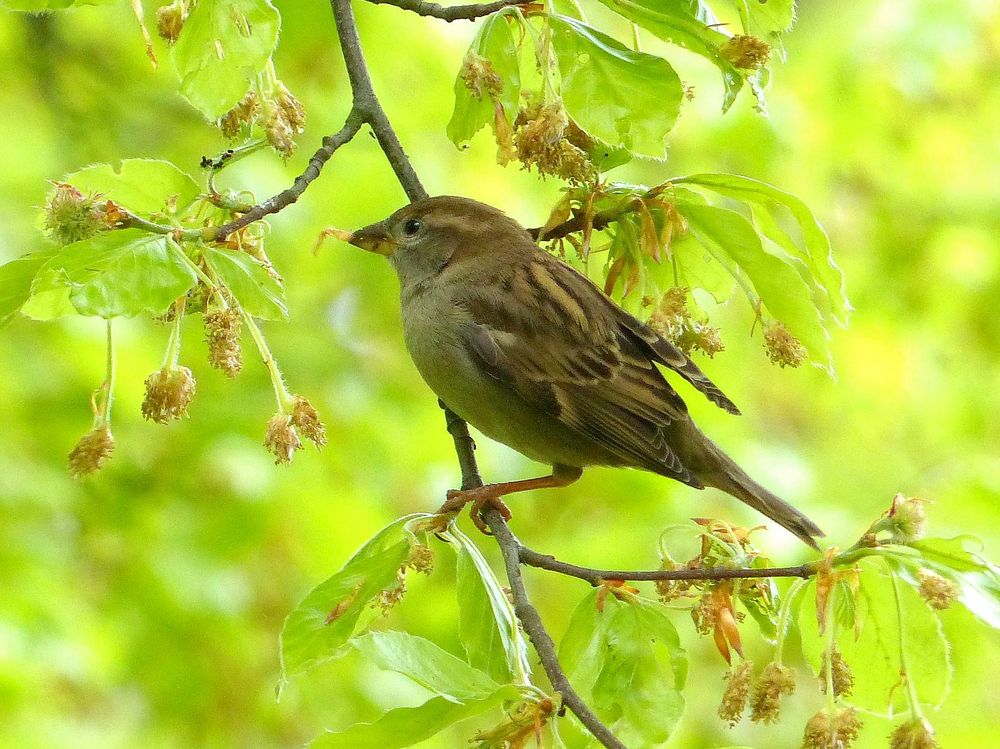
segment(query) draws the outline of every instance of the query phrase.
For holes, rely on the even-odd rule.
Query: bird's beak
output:
[[[345,239],[350,243],[365,250],[388,257],[394,253],[397,243],[393,240],[383,222],[379,222],[353,232]]]

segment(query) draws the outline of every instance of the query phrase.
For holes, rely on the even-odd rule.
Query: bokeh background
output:
[[[275,467],[259,443],[273,407],[268,379],[252,354],[236,382],[209,369],[197,324],[187,330],[182,361],[194,369],[200,389],[189,419],[165,428],[142,421],[139,411],[144,377],[160,365],[167,330],[142,320],[120,323],[115,457],[98,476],[76,483],[65,473],[65,455],[89,425],[88,393],[103,379],[103,325],[98,321],[13,322],[0,336],[0,744],[12,747],[286,747],[419,697],[418,691],[350,656],[297,681],[275,702],[280,623],[296,602],[382,525],[403,513],[436,507],[458,476],[440,411],[403,351],[393,273],[380,259],[332,241],[314,258],[314,239],[325,225],[350,228],[381,218],[405,200],[372,138],[363,135],[340,151],[302,201],[271,221],[270,255],[286,279],[291,320],[265,329],[292,390],[309,396],[325,417],[331,444],[321,453],[304,450],[290,467]],[[815,369],[781,370],[768,364],[742,298],[715,310],[728,350],[699,364],[745,409],[739,420],[691,398],[696,417],[749,471],[793,501],[828,531],[830,543],[848,546],[898,491],[930,498],[933,535],[980,534],[993,558],[1000,556],[1000,313],[1000,5],[987,0],[805,2],[770,93],[770,120],[755,115],[746,96],[723,118],[715,69],[677,49],[667,55],[698,92],[673,133],[669,163],[628,165],[620,178],[648,183],[694,171],[735,171],[772,182],[806,199],[830,232],[856,310],[850,328],[834,335],[837,380]],[[87,164],[127,157],[166,158],[189,170],[222,146],[218,134],[178,97],[169,61],[152,71],[126,4],[39,17],[0,13],[0,261],[40,247],[36,213],[51,180]],[[473,30],[358,2],[361,31],[378,91],[429,191],[465,194],[497,204],[530,226],[543,223],[560,185],[497,164],[485,135],[462,154],[444,138],[454,76]],[[759,519],[733,501],[636,472],[594,469],[572,488],[515,498],[513,529],[531,546],[594,566],[652,566],[659,530],[693,515],[714,515],[753,525]],[[277,70],[310,112],[300,151],[287,164],[262,153],[226,174],[226,183],[267,195],[291,182],[322,135],[338,129],[350,102],[328,6],[322,2],[277,2],[284,16]],[[1000,638],[958,607],[942,614],[956,671],[951,697],[932,717],[943,746],[993,746],[1000,712]],[[680,612],[677,621],[692,656],[688,711],[670,746],[693,749],[739,744],[780,749],[799,746],[802,723],[822,704],[819,694],[802,685],[777,726],[727,729],[714,717],[724,664]],[[434,576],[418,579],[388,622],[456,648],[450,553],[442,549]],[[585,585],[531,570],[528,584],[553,632],[559,634]],[[483,439],[478,456],[488,479],[530,476],[540,467]],[[770,531],[759,538],[779,563],[801,562],[806,551],[786,534]],[[859,747],[886,747],[890,723],[870,717]],[[475,722],[423,746],[465,746]]]

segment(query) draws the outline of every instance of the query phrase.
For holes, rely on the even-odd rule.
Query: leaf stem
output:
[[[175,313],[162,367],[164,369],[176,369],[179,359],[181,343],[181,326],[185,312],[185,304],[183,298],[174,303],[174,309]]]
[[[900,664],[900,677],[905,683],[908,700],[913,716],[918,719],[923,720],[924,716],[917,691],[910,673],[904,639],[904,624],[902,606],[898,577],[887,562],[885,566],[892,583],[897,617]]]
[[[777,664],[781,665],[783,662],[783,649],[786,636],[790,628],[789,615],[794,601],[803,587],[808,584],[808,580],[804,579],[798,579],[790,587],[780,605],[776,630],[775,656],[774,659]]]
[[[284,414],[292,413],[293,405],[293,399],[286,387],[281,373],[275,360],[272,355],[261,331],[251,315],[244,310],[241,310],[243,319],[260,354],[270,377],[279,411]]]
[[[105,380],[102,386],[103,398],[98,415],[94,423],[95,428],[101,426],[110,426],[110,421],[116,370],[114,351],[112,319],[106,319],[106,371]]]

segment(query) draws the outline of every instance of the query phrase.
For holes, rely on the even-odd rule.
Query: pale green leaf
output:
[[[358,550],[338,572],[314,588],[286,618],[281,635],[281,656],[282,680],[343,654],[345,645],[353,634],[362,611],[382,591],[394,588],[398,584],[397,573],[410,553],[413,537],[406,529],[406,524],[424,515],[410,515],[399,519],[384,528]]]
[[[168,202],[180,212],[196,200],[201,191],[194,179],[168,161],[141,159],[125,159],[116,168],[110,164],[96,164],[65,176],[62,181],[72,185],[84,193],[89,193],[111,200],[132,212],[140,215],[167,212]]]
[[[828,236],[802,200],[771,185],[751,178],[730,174],[697,174],[673,181],[674,183],[698,185],[730,198],[748,203],[753,209],[754,220],[761,233],[775,243],[790,257],[801,262],[796,266],[803,278],[813,291],[814,300],[825,316],[831,317],[842,325],[846,323],[852,308],[844,290],[844,275],[834,260]],[[781,210],[785,210],[795,223],[799,236],[795,239],[782,229],[779,220]]]
[[[562,80],[561,93],[567,112],[583,130],[612,145],[619,145],[634,153],[661,158],[666,154],[665,138],[678,116],[684,89],[677,75],[667,61],[653,55],[631,50],[607,35],[572,18],[553,15],[548,21],[553,32],[552,40]]]
[[[354,639],[350,642],[358,651],[384,669],[401,673],[430,691],[453,702],[461,703],[484,698],[495,692],[501,686],[483,672],[444,650],[430,640],[399,631],[370,632]]]
[[[732,105],[744,82],[744,76],[719,49],[729,40],[726,35],[709,26],[692,11],[692,5],[687,3],[667,2],[660,0],[600,0],[604,5],[665,41],[679,45],[705,58],[717,67],[721,73],[725,91],[722,108],[724,112]]]
[[[463,703],[456,703],[440,697],[434,698],[417,707],[397,708],[389,711],[372,723],[358,723],[340,732],[328,732],[309,743],[310,749],[401,749],[412,746],[427,739],[453,724],[499,707],[506,701],[517,699],[520,695],[516,688],[508,685],[500,688],[492,695]]]
[[[0,9],[34,12],[50,10],[59,10],[74,7],[108,5],[122,1],[120,0],[0,0]]]
[[[148,233],[135,228],[101,233],[64,247],[38,270],[32,289],[33,295],[54,292],[53,299],[63,299],[67,289],[69,302],[78,314],[108,318],[119,316],[129,317],[144,313],[161,314],[178,298],[195,285],[197,277],[164,236]]]
[[[180,92],[209,119],[215,119],[224,114],[245,95],[254,76],[263,70],[276,45],[280,24],[280,14],[268,0],[201,0],[192,8],[177,42],[171,49],[172,58],[181,80]]]
[[[270,320],[286,319],[288,315],[281,283],[263,264],[245,252],[205,246],[201,250],[203,256],[222,284],[227,288],[243,309],[255,317]]]
[[[31,295],[31,289],[34,278],[41,267],[59,251],[54,248],[25,255],[0,266],[0,327],[5,326],[13,320],[22,306]]]
[[[469,48],[469,54],[485,58],[499,77],[502,84],[498,102],[508,123],[513,123],[519,109],[521,83],[518,47],[510,24],[517,22],[517,16],[511,12],[493,14],[483,21]],[[484,125],[495,123],[495,101],[484,89],[478,97],[467,86],[460,74],[454,83],[455,106],[446,130],[449,139],[461,149]]]
[[[828,336],[819,311],[813,303],[810,291],[797,272],[786,260],[766,252],[757,233],[747,219],[738,213],[718,207],[678,203],[678,209],[687,220],[690,230],[702,245],[720,262],[730,261],[738,266],[770,314],[785,325],[803,344],[816,364],[832,371]]]

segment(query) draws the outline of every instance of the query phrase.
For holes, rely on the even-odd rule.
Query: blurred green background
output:
[[[273,219],[268,251],[287,281],[291,321],[265,328],[292,391],[309,397],[325,417],[331,444],[321,453],[304,450],[290,467],[275,467],[260,445],[274,403],[262,365],[248,351],[246,371],[233,382],[208,368],[200,331],[192,320],[181,359],[196,372],[199,391],[189,419],[165,428],[142,421],[142,379],[160,364],[167,330],[145,321],[120,322],[115,458],[94,478],[75,483],[65,472],[65,455],[90,424],[88,397],[103,377],[103,325],[98,321],[16,322],[0,334],[0,745],[14,747],[286,747],[420,697],[419,690],[350,656],[295,681],[277,704],[278,630],[291,607],[377,529],[402,513],[433,508],[459,479],[441,413],[402,348],[394,276],[382,260],[332,241],[313,257],[316,234],[328,224],[348,229],[381,218],[405,200],[372,138],[363,135],[339,152],[301,202]],[[716,311],[728,350],[700,363],[747,414],[736,420],[692,397],[694,415],[751,473],[808,512],[838,545],[848,546],[898,491],[931,499],[932,535],[980,534],[993,558],[1000,556],[1000,313],[1000,5],[984,0],[805,2],[770,91],[770,120],[755,115],[746,96],[723,118],[717,72],[682,51],[666,53],[698,95],[674,130],[669,164],[629,164],[618,178],[650,182],[694,171],[735,171],[775,183],[806,200],[830,232],[856,310],[850,329],[835,334],[836,381],[815,369],[779,370],[767,362],[743,298]],[[0,13],[0,262],[40,247],[35,213],[53,179],[87,164],[127,157],[165,158],[195,172],[200,157],[223,147],[216,132],[178,97],[169,61],[152,71],[127,4],[40,17]],[[473,29],[359,3],[358,16],[377,89],[429,192],[466,194],[498,205],[530,226],[543,223],[560,185],[494,163],[493,147],[483,134],[462,154],[444,138],[454,76]],[[640,473],[594,469],[572,488],[516,497],[513,528],[528,545],[592,566],[654,566],[659,530],[693,515],[714,515],[753,525],[760,519],[728,498]],[[339,129],[350,100],[328,5],[322,2],[276,2],[284,16],[277,70],[309,110],[309,127],[289,164],[262,153],[226,173],[225,183],[267,195],[289,184],[323,134]],[[932,716],[943,747],[995,745],[1000,693],[990,687],[1000,669],[999,639],[959,607],[942,614],[956,669],[952,695]],[[780,749],[799,746],[802,724],[823,702],[803,681],[778,726],[725,728],[714,715],[722,687],[723,662],[680,612],[676,620],[693,658],[686,715],[670,746],[693,749],[739,744]],[[456,647],[450,552],[440,548],[434,576],[417,579],[389,623]],[[529,587],[557,637],[586,585],[529,570]],[[483,439],[478,454],[488,480],[534,475],[540,467]],[[779,564],[802,561],[806,551],[787,534],[770,531],[758,538]],[[890,723],[870,717],[859,747],[886,747]],[[464,747],[475,723],[423,746]]]

